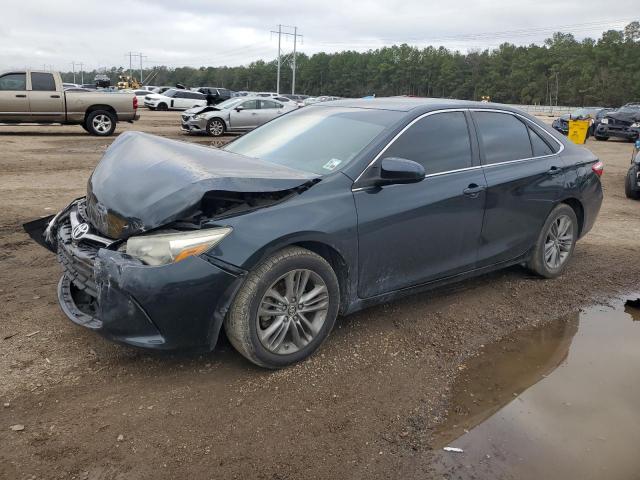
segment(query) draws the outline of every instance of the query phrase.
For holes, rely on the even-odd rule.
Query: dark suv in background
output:
[[[196,89],[196,91],[205,95],[209,98],[211,96],[213,97],[213,101],[211,104],[215,105],[224,101],[231,98],[232,91],[228,89],[224,88],[216,87],[201,87]]]
[[[594,135],[597,140],[605,141],[612,137],[624,138],[631,141],[634,141],[640,138],[640,103],[629,103],[624,106],[612,112],[606,114],[599,122],[595,130]]]

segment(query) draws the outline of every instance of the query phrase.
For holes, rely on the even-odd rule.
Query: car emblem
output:
[[[82,238],[88,233],[89,229],[89,225],[86,223],[80,223],[73,228],[71,235],[72,239],[76,241],[80,240]]]

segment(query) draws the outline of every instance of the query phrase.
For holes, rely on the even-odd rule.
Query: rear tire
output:
[[[85,124],[86,129],[90,134],[98,136],[111,136],[115,130],[117,119],[113,113],[105,110],[95,110],[86,117]]]
[[[303,360],[313,354],[327,337],[334,326],[340,303],[340,290],[335,272],[324,258],[308,250],[298,247],[288,247],[272,255],[250,272],[234,300],[224,321],[225,332],[235,349],[253,363],[271,369],[281,368]]]
[[[545,278],[555,278],[562,274],[566,268],[572,256],[579,233],[579,227],[576,214],[568,204],[559,204],[550,213],[541,230],[527,265],[527,267],[535,273]]]
[[[637,186],[637,176],[639,168],[637,165],[630,168],[627,174],[625,184],[625,194],[627,198],[635,200],[640,200],[640,191]]]

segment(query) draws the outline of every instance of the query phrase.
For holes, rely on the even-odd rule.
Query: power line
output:
[[[411,37],[404,37],[401,42],[416,41],[422,43],[435,42],[453,40],[474,40],[521,37],[534,36],[547,33],[554,33],[561,30],[585,31],[600,27],[610,27],[632,21],[632,19],[620,19],[616,20],[611,20],[561,25],[511,30],[459,34],[451,35]],[[314,45],[347,45],[354,46],[379,45],[380,43],[399,42],[400,40],[396,37],[376,37],[377,43],[360,43],[352,41],[328,42],[315,42]]]

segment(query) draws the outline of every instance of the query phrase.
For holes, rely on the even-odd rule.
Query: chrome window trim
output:
[[[385,152],[402,134],[418,121],[428,116],[441,113],[450,112],[476,112],[490,112],[508,114],[516,116],[541,130],[559,146],[559,150],[551,154],[539,156],[475,166],[430,174],[426,175],[425,178],[429,178],[464,171],[509,164],[551,157],[560,154],[565,148],[564,144],[534,122],[519,113],[506,110],[483,108],[454,108],[450,109],[443,109],[427,112],[417,117],[409,123],[388,142],[374,158],[363,170],[354,181],[355,185],[364,174]],[[352,192],[359,191],[371,187],[359,187],[352,188]]]
[[[435,177],[466,171],[481,169],[484,166],[480,165],[469,167],[464,168],[440,172],[425,175],[424,179]],[[352,192],[361,191],[372,187],[367,186],[363,187],[352,188]],[[391,186],[393,185],[388,185]]]

